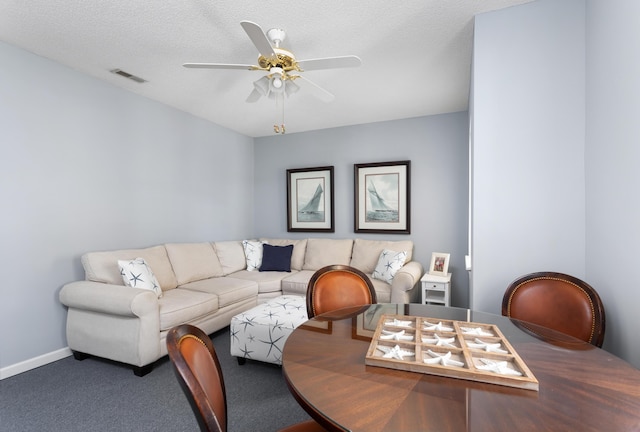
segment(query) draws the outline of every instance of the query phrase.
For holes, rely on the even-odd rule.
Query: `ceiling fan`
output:
[[[248,21],[242,21],[241,25],[259,52],[258,65],[209,63],[184,63],[183,66],[187,68],[234,69],[263,71],[267,74],[254,82],[254,88],[247,98],[246,102],[257,102],[262,96],[274,99],[281,99],[298,91],[299,87],[294,81],[299,79],[305,82],[310,91],[321,100],[328,102],[334,100],[334,95],[301,75],[303,71],[326,69],[356,67],[361,64],[360,58],[352,55],[348,56],[331,57],[303,60],[297,60],[292,52],[281,47],[286,35],[284,30],[275,28],[269,30],[265,33],[258,24]]]

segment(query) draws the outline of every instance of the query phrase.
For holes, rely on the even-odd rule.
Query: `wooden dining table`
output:
[[[640,370],[609,352],[569,336],[528,323],[498,315],[459,308],[416,304],[378,304],[342,310],[315,317],[296,329],[288,338],[283,351],[283,373],[292,394],[305,411],[329,431],[577,431],[640,431]],[[364,364],[378,321],[383,314],[425,317],[496,325],[538,381],[538,389],[534,390]]]

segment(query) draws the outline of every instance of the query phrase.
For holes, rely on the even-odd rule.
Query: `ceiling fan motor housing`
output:
[[[278,48],[274,48],[274,53],[276,54],[276,58],[268,58],[264,56],[260,55],[258,58],[258,65],[262,68],[269,70],[273,67],[278,67],[282,68],[286,73],[293,70],[300,71],[298,66],[294,55],[289,51],[284,49]]]

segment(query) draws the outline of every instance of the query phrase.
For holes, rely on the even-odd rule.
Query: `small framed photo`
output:
[[[287,169],[287,232],[334,232],[334,183],[333,176],[334,166],[312,168],[292,169]]]
[[[355,221],[354,232],[359,233],[381,233],[410,234],[410,161],[398,161],[381,163],[359,164],[354,164],[355,190]]]
[[[428,273],[432,275],[443,276],[447,276],[449,264],[450,254],[446,253],[433,252],[431,260]]]

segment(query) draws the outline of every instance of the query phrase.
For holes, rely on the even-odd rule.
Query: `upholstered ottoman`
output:
[[[287,338],[295,328],[308,320],[306,308],[306,300],[305,296],[284,295],[272,299],[232,318],[230,324],[230,349],[231,355],[238,357],[238,363],[243,365],[247,358],[280,365],[282,361],[282,351]]]

